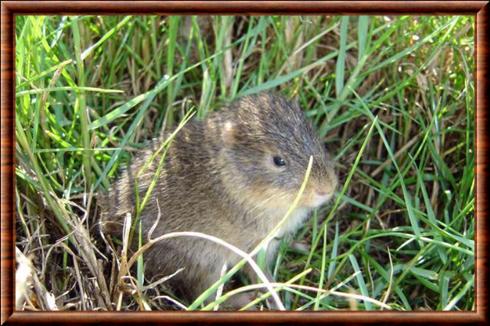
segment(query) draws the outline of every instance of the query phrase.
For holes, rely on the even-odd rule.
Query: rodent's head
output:
[[[235,199],[249,200],[258,206],[272,208],[289,207],[297,194],[303,181],[310,157],[313,156],[313,164],[308,183],[299,204],[300,207],[309,208],[318,207],[332,197],[338,181],[329,154],[316,135],[312,127],[298,104],[290,101],[281,96],[268,93],[242,97],[210,121],[215,128],[219,125],[224,146],[220,154],[222,163],[221,169],[226,185],[235,195]]]

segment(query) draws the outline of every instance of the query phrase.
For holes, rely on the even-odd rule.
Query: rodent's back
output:
[[[138,153],[127,168],[123,170],[120,176],[112,186],[108,193],[103,195],[101,220],[105,230],[110,233],[116,235],[122,231],[122,224],[127,213],[134,214],[136,202],[135,189],[138,188],[139,202],[143,200],[151,183],[156,182],[149,200],[144,210],[144,215],[153,214],[157,217],[158,211],[158,206],[172,206],[164,212],[167,218],[161,218],[168,223],[184,224],[186,220],[185,216],[176,221],[169,217],[170,212],[178,213],[182,208],[180,203],[185,202],[184,208],[188,211],[203,205],[214,195],[211,190],[218,191],[218,187],[213,179],[214,172],[212,155],[216,148],[214,141],[208,140],[205,146],[203,122],[197,121],[192,121],[179,131],[171,142],[166,153],[162,146],[165,136],[151,141],[146,148]],[[164,154],[164,163],[159,162]],[[153,180],[158,171],[160,176]],[[153,157],[156,152],[158,156]]]

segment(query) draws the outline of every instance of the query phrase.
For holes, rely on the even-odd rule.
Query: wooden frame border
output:
[[[1,284],[1,324],[62,323],[80,324],[85,323],[135,323],[143,321],[147,323],[186,323],[197,321],[208,323],[236,322],[280,323],[349,322],[390,323],[471,323],[486,324],[488,320],[488,284],[486,279],[488,250],[488,207],[486,202],[488,170],[488,121],[487,106],[489,94],[488,74],[489,70],[489,1],[310,1],[306,2],[294,1],[142,1],[3,1],[1,5],[1,174]],[[476,19],[475,39],[476,45],[476,122],[476,177],[476,236],[476,312],[355,312],[351,311],[331,312],[245,312],[241,313],[225,312],[25,312],[14,312],[14,267],[15,207],[13,197],[14,186],[15,112],[14,91],[15,87],[14,64],[14,16],[24,14],[42,15],[49,14],[186,14],[254,14],[258,15],[277,14],[349,14],[354,15],[365,14],[474,15]]]

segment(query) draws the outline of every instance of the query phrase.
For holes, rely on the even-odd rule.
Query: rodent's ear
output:
[[[225,145],[229,145],[234,143],[237,128],[235,123],[229,120],[228,120],[223,123],[222,137],[223,141]]]

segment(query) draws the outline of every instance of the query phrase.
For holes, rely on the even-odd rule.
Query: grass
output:
[[[145,284],[142,260],[112,252],[98,234],[94,194],[108,187],[132,156],[132,149],[142,148],[145,141],[186,121],[190,112],[199,118],[242,95],[272,90],[297,98],[335,159],[342,186],[330,206],[317,210],[295,237],[293,244],[282,242],[273,272],[277,283],[247,285],[247,289],[273,286],[286,310],[475,310],[474,219],[474,18],[468,16],[378,17],[260,17],[220,16],[212,17],[94,16],[64,17],[16,16],[16,191],[18,260],[31,263],[25,296],[17,308],[28,310],[107,310],[214,309],[230,292],[205,307],[201,302],[214,294],[239,266],[229,270],[217,284],[193,303],[185,304],[159,286]],[[129,261],[136,262],[136,272],[126,268]],[[272,292],[266,291],[256,302],[265,300]]]

